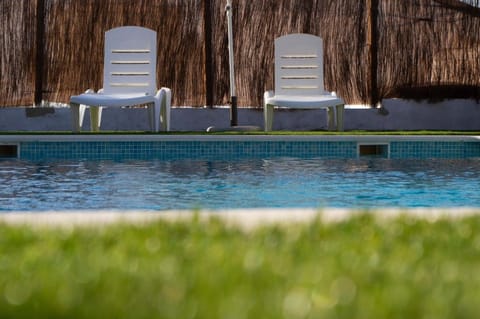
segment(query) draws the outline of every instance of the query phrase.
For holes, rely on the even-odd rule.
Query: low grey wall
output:
[[[417,102],[395,99],[383,100],[384,112],[380,112],[376,109],[354,108],[346,108],[344,118],[344,130],[480,130],[480,105],[477,101],[467,100],[451,100],[433,104],[425,102]],[[71,127],[71,116],[69,108],[0,108],[0,131],[69,131]],[[229,108],[181,108],[173,107],[171,115],[171,131],[204,131],[211,126],[218,128],[227,128],[230,124]],[[274,113],[274,130],[325,130],[327,125],[326,110],[293,110],[277,109]],[[128,109],[107,108],[103,110],[101,130],[130,130],[139,131],[148,130],[148,117],[146,109]],[[240,108],[238,114],[238,125],[258,126],[263,128],[263,109],[250,109]],[[89,129],[89,113],[87,110],[83,126],[84,131]]]
[[[368,130],[480,130],[480,105],[478,101],[468,100],[451,100],[435,103],[407,101],[398,99],[389,99],[381,102],[389,114],[383,115],[377,110],[370,110],[350,109],[345,116],[345,125],[346,129]]]

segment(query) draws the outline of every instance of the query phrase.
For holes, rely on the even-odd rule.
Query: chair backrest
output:
[[[132,26],[113,28],[105,33],[104,72],[104,94],[117,94],[142,93],[154,95],[156,91],[156,73],[157,41],[156,32],[147,28]]]
[[[320,37],[308,34],[292,34],[280,37],[275,40],[275,95],[316,95],[324,93],[323,64],[323,42]]]

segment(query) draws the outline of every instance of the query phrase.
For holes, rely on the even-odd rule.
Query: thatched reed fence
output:
[[[325,83],[327,89],[336,91],[350,103],[363,103],[374,104],[383,98],[392,97],[439,99],[457,97],[480,98],[480,9],[457,0],[266,0],[259,1],[234,0],[234,26],[237,93],[240,106],[261,106],[264,90],[273,88],[273,40],[280,35],[296,32],[312,33],[323,37],[325,45]],[[156,30],[158,34],[158,84],[173,88],[173,105],[224,105],[228,103],[228,65],[225,5],[225,0],[0,0],[0,106],[31,105],[35,98],[50,101],[67,102],[70,95],[79,93],[88,88],[98,89],[102,86],[103,38],[105,30],[122,25],[140,25]],[[480,0],[470,0],[478,5]]]

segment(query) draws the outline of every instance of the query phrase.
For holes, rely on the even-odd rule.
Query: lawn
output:
[[[360,215],[338,223],[313,222],[286,226],[270,225],[247,231],[227,225],[217,219],[201,221],[196,218],[178,222],[156,221],[146,225],[118,224],[99,227],[49,228],[0,225],[0,318],[280,318],[478,318],[480,308],[480,217],[467,217],[460,219],[441,219],[434,221],[403,216],[386,220],[367,215]]]

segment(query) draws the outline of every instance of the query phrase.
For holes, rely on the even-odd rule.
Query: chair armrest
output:
[[[270,98],[274,96],[274,91],[270,90],[268,92],[267,90],[264,94],[264,100]]]
[[[329,95],[333,97],[337,97],[337,95],[335,91],[329,92],[331,91],[325,91],[324,90],[323,95]]]
[[[165,94],[167,98],[171,98],[171,89],[166,87],[161,87],[157,92],[156,97],[159,98],[164,94]]]
[[[167,87],[161,87],[160,91],[161,90],[164,90],[167,94],[171,94],[171,89]]]

